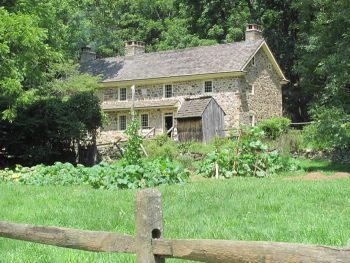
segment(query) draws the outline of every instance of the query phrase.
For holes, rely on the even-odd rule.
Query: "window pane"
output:
[[[122,101],[126,101],[127,99],[127,95],[126,88],[120,88],[120,93],[119,94],[120,96],[119,100]]]
[[[126,128],[126,117],[124,114],[123,116],[119,116],[119,129],[121,130],[125,130]]]
[[[106,89],[108,90],[104,90],[103,93],[103,101],[110,101],[115,100],[117,96],[116,97],[117,93],[116,94],[117,90],[113,89]]]
[[[172,85],[165,85],[165,93],[164,91],[165,98],[169,98],[173,96],[172,91]]]
[[[205,81],[204,84],[204,91],[207,92],[212,92],[213,88],[213,84],[212,81]]]
[[[149,118],[148,114],[141,114],[141,127],[144,128],[150,127],[149,126],[149,121],[148,116]]]

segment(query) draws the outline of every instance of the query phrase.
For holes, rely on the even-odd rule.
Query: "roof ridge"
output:
[[[256,52],[265,40],[258,40],[256,41],[246,41],[212,45],[208,46],[201,46],[182,49],[155,52],[140,54],[128,57],[117,56],[98,59],[81,65],[80,70],[83,72],[102,76],[101,82],[106,82],[153,79],[161,78],[210,74],[217,74],[233,72],[241,72],[243,67],[252,54]]]
[[[213,45],[206,45],[190,47],[175,49],[156,51],[146,53],[142,53],[136,54],[132,56],[124,56],[116,55],[118,56],[104,57],[98,59],[108,59],[112,58],[119,59],[133,59],[134,57],[138,57],[147,56],[155,54],[163,54],[170,53],[183,52],[190,51],[202,48],[208,48],[219,47],[242,44],[251,44],[260,42],[261,44],[264,40],[262,39],[258,39],[260,40],[255,40],[243,41],[227,43],[217,43]]]

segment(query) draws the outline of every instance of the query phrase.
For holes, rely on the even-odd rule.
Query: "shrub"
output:
[[[154,139],[155,144],[160,147],[167,143],[168,141],[169,143],[170,137],[165,134],[158,134],[160,135],[156,135],[156,137]]]
[[[147,141],[145,147],[148,154],[151,159],[156,158],[160,156],[162,156],[171,160],[172,160],[176,157],[177,153],[177,147],[175,142],[167,136],[165,135],[157,135],[154,140],[151,140]]]
[[[291,122],[288,118],[280,117],[274,117],[269,119],[263,120],[259,123],[258,127],[264,131],[266,137],[270,139],[274,140],[282,135],[282,134],[287,132],[290,124]]]
[[[283,134],[273,142],[272,143],[273,147],[277,149],[279,152],[288,153],[293,153],[300,152],[304,147],[304,141],[302,133],[302,131],[300,130],[291,129],[287,131],[287,132]]]
[[[194,158],[189,155],[185,154],[183,154],[179,155],[176,159],[184,168],[185,166],[187,170],[188,169],[192,170],[194,167],[193,165],[195,160],[194,159]]]
[[[210,177],[214,176],[215,172],[215,164],[217,164],[219,168],[221,176],[228,178],[236,175],[243,176],[254,176],[263,177],[268,175],[272,175],[279,171],[285,170],[294,169],[291,165],[287,165],[287,160],[281,157],[277,151],[271,151],[261,140],[264,134],[259,128],[241,128],[241,134],[239,139],[232,141],[227,148],[213,151],[207,155],[207,158],[203,160],[198,169],[198,174],[203,176]]]
[[[32,165],[40,163],[51,164],[56,161],[69,162],[75,162],[76,158],[75,147],[78,142],[90,142],[88,135],[94,139],[97,129],[102,123],[101,109],[98,98],[91,92],[81,92],[73,95],[67,100],[60,98],[42,98],[32,102],[28,105],[18,106],[16,116],[11,122],[0,118],[0,144],[3,151],[9,156],[13,156],[12,160],[17,163],[28,165]]]
[[[313,123],[305,127],[303,131],[303,135],[308,144],[309,147],[314,148],[320,150],[324,150],[332,152],[338,150],[346,150],[350,149],[350,115],[345,112],[343,108],[334,107],[328,108],[322,106],[313,108],[310,112],[314,121]]]
[[[214,145],[212,144],[205,144],[198,142],[192,142],[189,146],[189,150],[190,152],[194,152],[203,154],[207,154],[215,149]]]

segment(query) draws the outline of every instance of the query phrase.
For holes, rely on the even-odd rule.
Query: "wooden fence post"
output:
[[[135,217],[136,223],[135,230],[136,228],[136,249],[137,263],[164,263],[165,259],[160,257],[153,254],[152,243],[152,238],[156,238],[158,239],[163,237],[163,218],[162,211],[161,196],[160,192],[156,189],[152,189],[148,189],[142,190],[137,193],[136,200],[135,209],[136,213]]]

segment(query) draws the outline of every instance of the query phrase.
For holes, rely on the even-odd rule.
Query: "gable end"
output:
[[[280,78],[280,82],[281,84],[285,84],[289,83],[289,82],[284,75],[283,71],[282,70],[278,64],[275,58],[270,49],[265,41],[264,40],[261,44],[249,58],[245,64],[243,65],[242,70],[245,70],[250,62],[252,61],[255,56],[259,51],[262,48],[264,52],[267,56],[274,69]]]

